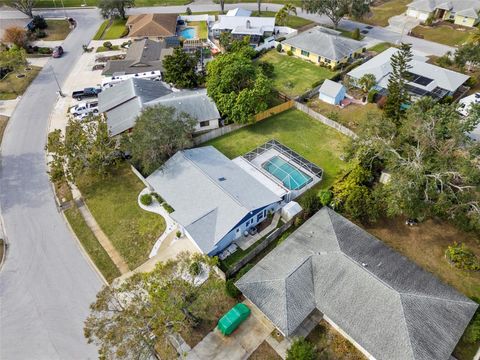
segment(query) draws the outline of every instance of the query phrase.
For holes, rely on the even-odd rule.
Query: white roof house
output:
[[[321,100],[334,105],[338,105],[345,97],[346,91],[345,87],[341,84],[328,79],[326,79],[322,85],[319,90],[319,97]]]
[[[251,16],[252,12],[252,11],[241,8],[234,8],[236,9],[232,9],[227,12],[226,16],[240,16],[247,17]]]
[[[175,210],[170,215],[174,221],[181,225],[186,233],[205,254],[216,254],[231,243],[235,239],[224,239],[259,210],[279,203],[283,200],[244,170],[213,147],[207,146],[187,150],[179,151],[165,163],[163,167],[148,176],[146,180],[153,188]]]
[[[426,20],[430,14],[438,10],[451,12],[452,14],[469,18],[477,19],[480,8],[480,0],[418,0],[408,4],[407,15],[415,17],[421,20]]]
[[[260,17],[238,16],[234,16],[220,15],[218,21],[212,26],[212,30],[218,32],[225,31],[229,31],[233,34],[242,35],[257,35],[261,36],[265,33],[271,33],[274,31],[275,23],[275,17]]]
[[[457,108],[457,110],[460,114],[464,116],[468,116],[470,112],[471,106],[475,104],[480,104],[480,93],[476,93],[461,99]],[[471,138],[477,141],[480,141],[480,123],[469,135]]]
[[[427,63],[428,58],[413,50],[413,57],[409,64],[411,67],[409,71],[412,79],[408,83],[410,91],[415,95],[420,96],[430,96],[434,98],[442,98],[453,93],[468,80],[469,76],[434,65]],[[392,70],[391,63],[391,57],[400,50],[392,47],[356,68],[346,74],[354,80],[359,80],[364,74],[373,74],[377,81],[377,87],[385,90],[388,86],[388,81]]]

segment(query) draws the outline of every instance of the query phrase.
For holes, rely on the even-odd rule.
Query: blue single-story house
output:
[[[322,85],[319,90],[319,96],[320,100],[333,105],[339,105],[345,97],[346,93],[346,88],[342,84],[326,79]]]
[[[195,243],[202,253],[213,256],[219,253],[227,247],[235,240],[241,237],[245,231],[258,224],[264,220],[269,212],[278,210],[283,202],[282,198],[277,195],[255,178],[212,146],[207,146],[177,152],[159,169],[145,179],[153,190],[159,194],[174,210],[169,216],[178,224],[182,232]]]

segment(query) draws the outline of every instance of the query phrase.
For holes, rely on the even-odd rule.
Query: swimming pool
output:
[[[263,169],[264,169],[282,182],[284,186],[291,190],[298,190],[302,188],[314,179],[294,166],[290,164],[281,157],[277,155],[271,158],[262,165]]]
[[[180,36],[184,38],[185,39],[192,39],[196,37],[196,33],[195,29],[191,27],[187,27],[180,31]]]

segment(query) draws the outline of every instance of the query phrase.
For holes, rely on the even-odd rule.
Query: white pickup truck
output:
[[[83,102],[71,108],[70,111],[71,114],[76,117],[80,115],[94,113],[98,113],[98,103],[99,102],[96,101],[92,102]]]

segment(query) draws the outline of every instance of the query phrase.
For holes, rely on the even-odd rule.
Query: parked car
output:
[[[55,58],[59,58],[63,55],[64,51],[62,47],[63,46],[55,46],[52,52],[52,57]]]
[[[70,113],[74,116],[77,116],[83,114],[98,113],[98,103],[99,102],[96,101],[92,102],[84,102],[79,104],[75,106],[70,109]]]
[[[102,90],[101,88],[91,87],[87,88],[82,89],[84,90],[75,91],[72,93],[72,97],[80,101],[85,98],[99,97],[98,96],[98,95]]]

